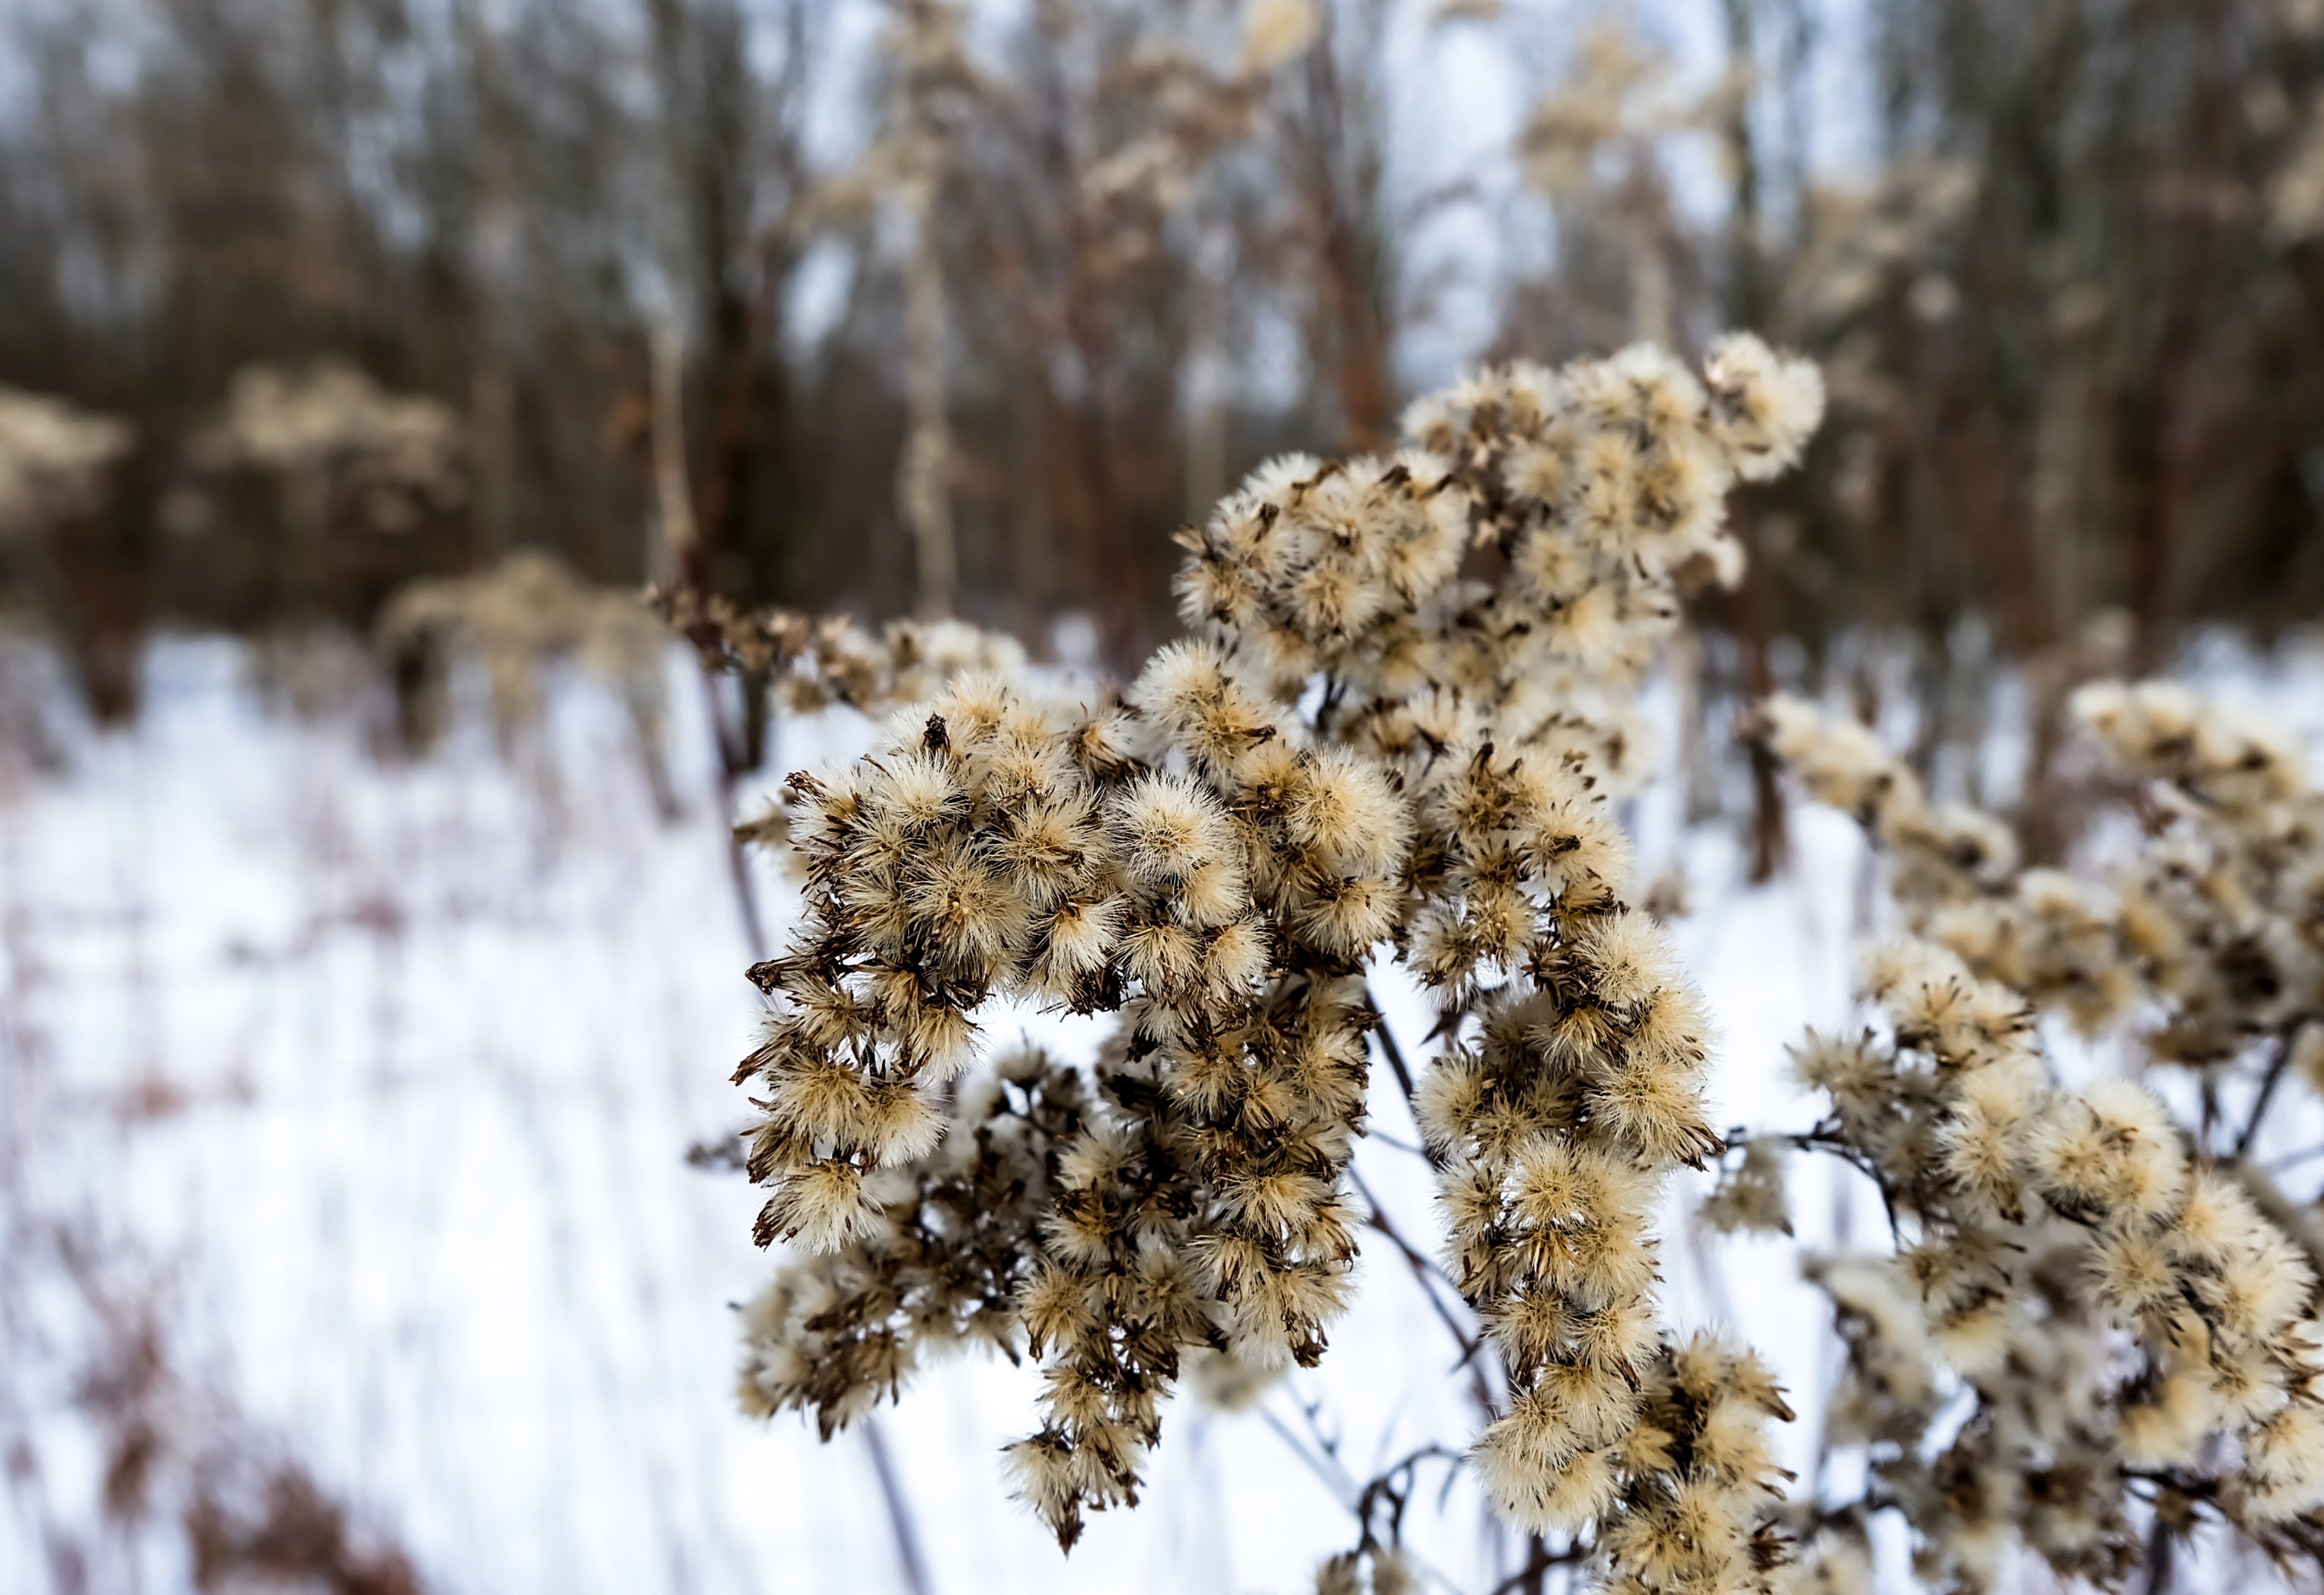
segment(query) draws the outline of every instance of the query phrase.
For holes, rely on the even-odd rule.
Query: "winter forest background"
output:
[[[1896,919],[1857,821],[1804,800],[1750,711],[1778,690],[1870,725],[1933,796],[2002,815],[2030,863],[2077,861],[2120,839],[2068,704],[2092,680],[2166,672],[2324,743],[2324,4],[2282,0],[0,0],[0,1587],[37,1590],[1297,1590],[1353,1538],[1351,1506],[1390,1459],[1474,1439],[1463,1359],[1423,1257],[1369,1245],[1329,1357],[1240,1406],[1178,1399],[1138,1511],[1101,1516],[1069,1560],[1009,1496],[996,1448],[1023,1433],[1037,1370],[975,1358],[923,1372],[865,1428],[737,1412],[735,1310],[769,1275],[733,1148],[751,1108],[729,1079],[763,1007],[743,974],[799,917],[798,885],[730,839],[796,767],[870,748],[873,719],[788,691],[781,669],[709,670],[640,590],[715,609],[964,622],[1016,637],[1047,680],[1125,677],[1179,631],[1173,539],[1268,457],[1390,448],[1406,404],[1480,365],[1663,344],[1692,359],[1732,328],[1816,361],[1829,402],[1797,469],[1731,497],[1740,580],[1686,585],[1683,626],[1639,694],[1657,774],[1620,806],[1659,916],[1715,1021],[1714,1123],[1808,1127],[1819,1113],[1786,1058],[1805,1026],[1859,1028],[1858,959]],[[1801,1265],[1882,1230],[1879,1192],[1803,1158],[1784,1236],[1718,1238],[1692,1221],[1714,1178],[1682,1173],[1660,1213],[1665,1316],[1733,1329],[1770,1360],[1799,1413],[1777,1449],[1807,1489],[1843,1346]],[[1424,1587],[1506,1592],[1564,1581],[1442,1470],[1401,1483]],[[1425,1226],[1433,1191],[1410,1108],[1375,1068],[1365,1197]],[[2197,1535],[2123,1575],[2148,1589],[2319,1577]],[[2263,1145],[2310,1219],[2324,1098],[2287,1086]],[[1093,1053],[1091,1022],[1025,1006],[986,1031]],[[1417,1057],[1433,1016],[1417,987],[1378,976],[1387,1025]],[[1906,1529],[1891,1513],[1869,1530],[1880,1589],[1912,1587]],[[2208,1078],[2171,1098],[2190,1117],[2264,1108]],[[2003,1588],[2056,1582],[2027,1559]]]

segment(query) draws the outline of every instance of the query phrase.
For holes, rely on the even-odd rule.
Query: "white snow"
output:
[[[256,685],[240,644],[179,639],[152,648],[146,711],[132,729],[98,734],[61,719],[61,766],[42,768],[35,737],[0,742],[0,1140],[10,1257],[0,1269],[0,1433],[27,1438],[0,1524],[0,1590],[61,1589],[47,1544],[96,1532],[97,1447],[72,1399],[88,1355],[88,1316],[41,1261],[43,1225],[88,1236],[156,1312],[188,1383],[221,1393],[410,1553],[429,1589],[454,1592],[901,1589],[896,1555],[862,1438],[821,1444],[802,1421],[746,1422],[731,1405],[732,1310],[774,1266],[748,1239],[759,1198],[738,1175],[689,1167],[687,1145],[739,1127],[748,1111],[727,1073],[750,1045],[756,1015],[690,663],[673,656],[669,759],[685,813],[659,821],[619,709],[586,682],[561,682],[540,744],[504,754],[473,723],[420,760],[382,754],[384,707],[360,684],[303,717]],[[1397,1255],[1370,1245],[1360,1294],[1322,1369],[1271,1394],[1263,1417],[1173,1409],[1141,1509],[1099,1518],[1068,1562],[1005,1495],[996,1448],[1030,1427],[1030,1372],[974,1363],[927,1370],[879,1420],[912,1501],[935,1590],[1295,1591],[1354,1533],[1340,1496],[1392,1455],[1471,1433],[1455,1349]],[[1804,1127],[1814,1110],[1784,1081],[1783,1050],[1804,1024],[1844,1021],[1864,863],[1854,826],[1822,811],[1793,811],[1802,868],[1755,890],[1724,832],[1684,830],[1666,786],[1638,809],[1649,863],[1683,848],[1697,909],[1675,932],[1722,1027],[1721,1122]],[[1681,1321],[1726,1321],[1776,1360],[1803,1413],[1785,1438],[1795,1467],[1808,1456],[1834,1352],[1788,1246],[1755,1241],[1711,1256],[1679,1230],[1666,1245],[1667,1307]],[[1406,1524],[1426,1563],[1473,1590],[1508,1552],[1464,1485],[1438,1510],[1442,1467],[1428,1465]],[[1794,1198],[1803,1245],[1873,1241],[1878,1207],[1801,1159]],[[1434,1233],[1425,1170],[1412,1155],[1369,1142],[1358,1168],[1419,1245]],[[784,727],[775,772],[859,745],[862,722],[841,715]],[[126,1553],[144,1589],[186,1586],[171,1535],[152,1533]],[[2319,701],[2244,661],[2237,673],[2314,734]],[[1425,1026],[1416,994],[1382,976],[1391,1022],[1417,1063]],[[1408,1140],[1410,1119],[1385,1068],[1375,1070],[1376,1125]],[[1006,1015],[992,1030],[1082,1035],[1038,1015]],[[779,935],[788,888],[764,873],[761,895]]]

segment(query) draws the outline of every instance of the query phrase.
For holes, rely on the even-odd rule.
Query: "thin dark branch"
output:
[[[2280,1173],[2307,1162],[2324,1156],[2324,1145],[2318,1145],[2278,1157],[2263,1165],[2269,1173]]]
[[[1298,1404],[1308,1432],[1319,1451],[1336,1464],[1344,1467],[1340,1461],[1340,1439],[1325,1433],[1319,1420],[1322,1405],[1321,1402],[1302,1399]]]
[[[1262,1405],[1257,1409],[1267,1424],[1333,1495],[1352,1511],[1358,1487],[1343,1467],[1314,1452],[1286,1423],[1269,1408]]]
[[[928,1595],[930,1586],[913,1513],[877,1421],[868,1414],[861,1425],[886,1509],[903,1580],[911,1595]]]
[[[2296,1050],[2296,1041],[2310,1016],[2301,1013],[2287,1022],[2278,1033],[2276,1048],[2246,1121],[2235,1144],[2234,1155],[2238,1161],[2248,1155],[2276,1090]]]
[[[2157,1511],[2151,1527],[2146,1546],[2146,1578],[2144,1583],[2144,1595],[2167,1595],[2173,1583],[2173,1543],[2165,1514]]]
[[[1785,1141],[1796,1147],[1827,1154],[1844,1161],[1871,1180],[1881,1197],[1893,1239],[1902,1245],[1901,1223],[1895,1193],[1883,1173],[1861,1149],[1834,1131],[1821,1126],[1812,1131],[1779,1135],[1770,1138]]]
[[[1407,1103],[1413,1102],[1416,1097],[1415,1080],[1405,1056],[1383,1014],[1372,1031]],[[1367,985],[1364,998],[1377,1014],[1380,1010]]]
[[[1469,1368],[1472,1398],[1488,1422],[1497,1414],[1479,1353],[1482,1348],[1479,1338],[1469,1331],[1439,1292],[1439,1284],[1458,1295],[1458,1289],[1436,1263],[1409,1243],[1395,1227],[1379,1201],[1361,1177],[1351,1170],[1351,1175],[1368,1209],[1367,1223],[1392,1244],[1412,1269],[1428,1302],[1462,1352],[1458,1366]]]
[[[720,743],[719,790],[723,827],[727,839],[729,875],[740,924],[755,962],[766,957],[767,938],[745,849],[733,831],[738,773],[718,728],[718,697],[715,676],[706,669],[703,674],[713,735]],[[910,1595],[929,1595],[930,1585],[913,1509],[874,1414],[866,1414],[860,1426],[881,1493],[902,1580]]]
[[[1492,1589],[1488,1595],[1514,1595],[1553,1567],[1579,1563],[1590,1554],[1590,1548],[1577,1542],[1569,1544],[1558,1551],[1551,1552],[1536,1539],[1524,1565]]]
[[[1433,1162],[1426,1148],[1417,1144],[1390,1136],[1376,1128],[1368,1127],[1365,1131],[1366,1138],[1406,1154]]]

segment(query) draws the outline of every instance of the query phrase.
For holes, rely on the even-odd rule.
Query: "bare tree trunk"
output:
[[[1227,489],[1227,394],[1231,375],[1222,327],[1227,308],[1228,284],[1225,280],[1229,242],[1213,219],[1198,209],[1194,218],[1200,237],[1194,253],[1188,311],[1188,346],[1182,378],[1185,437],[1183,470],[1185,513],[1191,521],[1204,522]]]
[[[2140,675],[2161,668],[2170,650],[2170,577],[2179,538],[2193,453],[2195,394],[2206,228],[2196,221],[2188,225],[2181,258],[2175,265],[2152,374],[2137,401],[2129,436],[2133,479],[2142,479],[2131,524],[2126,598],[2136,626],[2131,667]]]
[[[1760,172],[1747,97],[1738,97],[1725,130],[1732,172],[1730,325],[1754,329],[1764,323],[1767,293],[1762,258]],[[1735,529],[1748,553],[1747,566],[1732,610],[1742,655],[1746,691],[1756,700],[1775,690],[1769,653],[1774,617],[1773,581],[1757,518],[1738,506]],[[1751,881],[1770,880],[1785,856],[1787,842],[1784,802],[1775,756],[1763,738],[1753,737],[1745,744],[1752,775]],[[1730,70],[1748,78],[1757,70],[1753,37],[1753,0],[1724,0]]]
[[[935,217],[936,153],[932,144],[919,154],[929,168],[915,172],[909,191],[916,235],[906,282],[906,363],[910,425],[898,474],[897,493],[899,513],[913,539],[916,559],[916,611],[922,619],[939,619],[952,615],[956,601],[957,560],[951,498],[953,445],[946,404],[946,324],[944,280]]]
[[[1733,607],[1738,639],[1741,647],[1745,691],[1753,701],[1763,700],[1776,690],[1770,660],[1769,575],[1764,556],[1764,542],[1750,522],[1738,515],[1737,534],[1744,539],[1749,559]],[[1772,879],[1789,851],[1784,806],[1776,758],[1765,738],[1754,737],[1745,743],[1751,773],[1753,799],[1749,879],[1756,883]]]
[[[731,343],[718,353],[719,374],[707,452],[698,496],[699,522],[715,542],[728,542],[739,511],[754,405],[761,386],[762,354],[768,338],[772,303],[781,279],[780,249],[771,230],[757,251],[755,281],[742,306]]]
[[[1327,19],[1324,32],[1307,51],[1308,125],[1305,131],[1308,199],[1319,252],[1318,266],[1346,448],[1358,452],[1388,448],[1394,438],[1393,386],[1388,371],[1388,332],[1379,306],[1375,274],[1366,257],[1365,221],[1357,212],[1361,196],[1349,192],[1350,116]]]
[[[498,58],[498,20],[493,0],[465,0],[460,17],[468,54],[476,139],[475,188],[470,218],[470,288],[472,354],[469,403],[470,450],[475,486],[474,524],[482,552],[497,557],[510,545],[512,532],[514,456],[514,392],[509,360],[507,316],[517,261],[512,128]]]
[[[693,510],[687,463],[683,413],[684,346],[675,318],[666,314],[658,319],[650,337],[651,401],[651,451],[659,538],[656,568],[666,580],[675,579],[696,588],[706,588],[707,572]]]
[[[1624,226],[1632,274],[1632,335],[1635,339],[1670,348],[1674,341],[1671,277],[1659,224],[1660,206],[1632,204],[1623,207]]]

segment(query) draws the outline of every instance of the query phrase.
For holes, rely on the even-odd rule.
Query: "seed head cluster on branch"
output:
[[[1783,1141],[1848,1158],[1879,1187],[1894,1229],[1894,1251],[1815,1260],[1849,1349],[1849,1372],[1828,1420],[1827,1444],[1868,1448],[1872,1480],[1862,1500],[1814,1513],[1811,1562],[1826,1585],[1870,1590],[1865,1518],[1892,1507],[1911,1525],[1919,1575],[1941,1588],[1992,1589],[2021,1544],[2066,1576],[2113,1583],[2211,1521],[2279,1562],[2324,1563],[2324,1323],[2319,1321],[2324,1231],[2257,1158],[2288,1075],[2324,1084],[2324,796],[2307,782],[2291,740],[2169,682],[2085,687],[2071,706],[2136,823],[2108,872],[2019,867],[2009,829],[1988,814],[1937,805],[1869,729],[1789,698],[1763,706],[1764,734],[1808,792],[1859,817],[1890,860],[1897,914],[1910,936],[1870,959],[1864,985],[1881,1022],[1858,1037],[1811,1035],[1795,1052],[1800,1076],[1831,1103],[1823,1123]],[[2184,1123],[2154,1089],[2116,1074],[2071,1080],[2045,1039],[2044,1016],[2092,1036],[2124,1034],[2179,1099],[2201,1105]],[[1763,1162],[1738,1164],[1717,1211],[1782,1217]]]
[[[1258,1370],[1316,1362],[1348,1298],[1362,1212],[1347,1178],[1370,1075],[1368,959],[1392,954],[1436,1000],[1441,1050],[1411,1089],[1442,1191],[1446,1266],[1499,1356],[1499,1405],[1472,1458],[1489,1496],[1513,1524],[1598,1550],[1628,1589],[1711,1594],[1764,1583],[1777,1474],[1760,1429],[1790,1411],[1753,1357],[1708,1340],[1676,1341],[1656,1317],[1650,1214],[1671,1171],[1720,1153],[1702,1101],[1709,1044],[1701,1002],[1637,901],[1628,844],[1608,802],[1646,773],[1634,692],[1679,616],[1682,583],[1733,580],[1741,552],[1722,530],[1728,489],[1794,461],[1822,408],[1815,370],[1740,336],[1715,344],[1700,375],[1648,347],[1554,370],[1517,364],[1415,404],[1393,457],[1271,461],[1187,533],[1177,591],[1190,637],[1162,649],[1121,692],[1064,699],[1024,671],[972,671],[892,715],[869,757],[788,780],[788,838],[804,872],[805,917],[784,953],[751,971],[771,1002],[765,1039],[739,1069],[764,1117],[750,1136],[750,1173],[770,1189],[757,1234],[798,1254],[747,1314],[744,1405],[812,1410],[826,1433],[893,1392],[919,1360],[964,1340],[1042,1362],[1039,1427],[1008,1451],[1019,1493],[1069,1548],[1088,1511],[1131,1504],[1167,1397],[1192,1358],[1220,1355]],[[1111,1042],[1083,1066],[1023,1051],[980,1066],[980,1015],[1000,999],[1119,1016]],[[735,651],[796,635],[800,673],[817,675],[810,632],[704,613]]]

